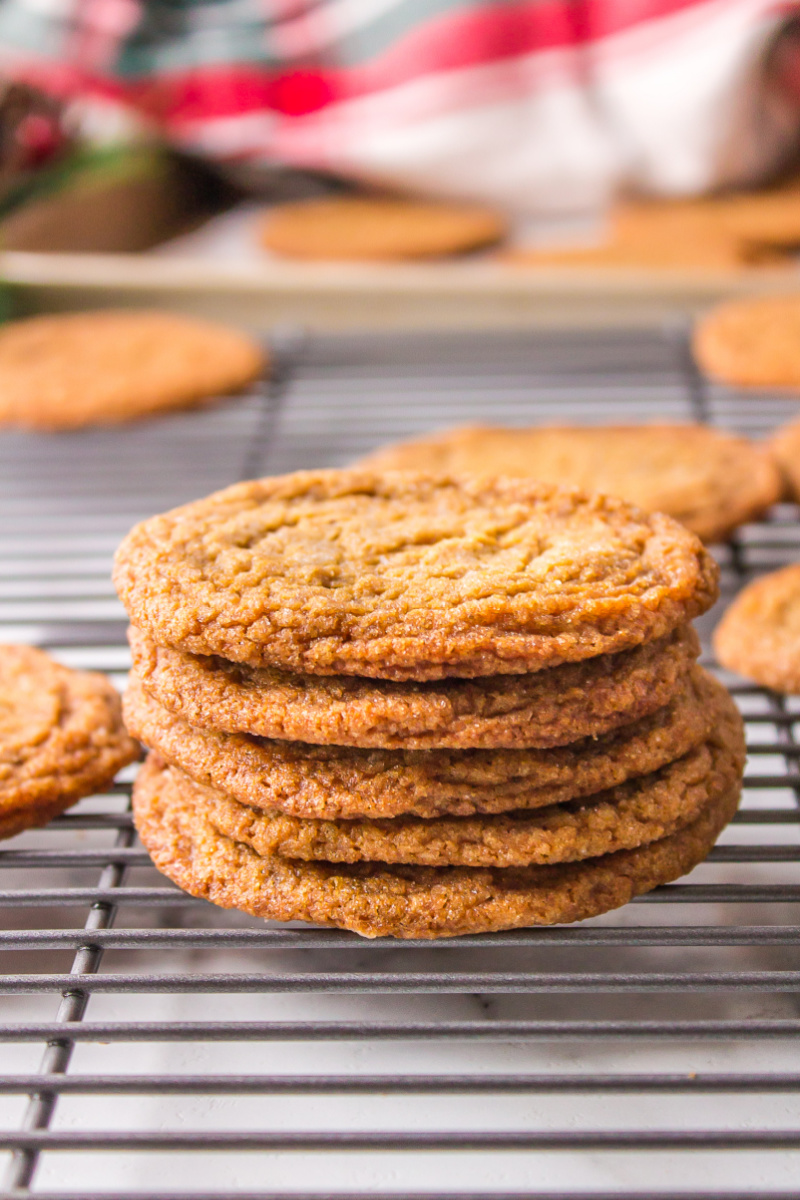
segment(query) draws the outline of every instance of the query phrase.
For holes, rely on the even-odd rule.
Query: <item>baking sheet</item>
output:
[[[584,268],[530,268],[506,263],[490,252],[439,262],[384,264],[299,263],[279,258],[258,247],[254,229],[264,207],[250,202],[214,218],[198,229],[144,254],[57,254],[21,252],[0,253],[0,276],[15,287],[18,312],[69,310],[108,305],[158,305],[265,329],[289,323],[320,330],[365,329],[423,329],[611,325],[656,326],[676,314],[692,314],[727,296],[798,290],[800,274],[796,268],[718,271],[696,270],[591,270]],[[567,224],[539,230],[544,239],[564,237]],[[517,226],[511,240],[529,240],[530,227]],[[589,236],[592,220],[584,218],[583,234]]]

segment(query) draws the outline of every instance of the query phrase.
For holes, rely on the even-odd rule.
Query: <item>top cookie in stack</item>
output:
[[[154,750],[136,788],[135,815],[142,838],[160,868],[192,893],[274,919],[306,919],[377,935],[427,937],[568,920],[599,913],[689,869],[705,855],[736,806],[743,759],[741,723],[725,692],[693,664],[698,647],[688,623],[716,598],[716,567],[698,540],[674,521],[619,501],[519,480],[435,477],[364,471],[303,472],[243,484],[136,526],[118,551],[114,580],[133,621],[134,681],[125,703],[128,726]]]

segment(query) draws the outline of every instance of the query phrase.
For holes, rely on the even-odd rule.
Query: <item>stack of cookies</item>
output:
[[[704,858],[737,806],[744,756],[741,720],[728,694],[695,663],[699,647],[689,621],[714,603],[717,569],[698,539],[675,521],[620,501],[518,479],[455,477],[353,470],[301,473],[242,484],[138,525],[118,550],[114,580],[132,619],[133,676],[124,706],[129,729],[152,750],[134,790],[134,816],[140,836],[159,869],[192,894],[272,920],[307,920],[376,936],[427,938],[577,920],[606,911],[689,870]]]

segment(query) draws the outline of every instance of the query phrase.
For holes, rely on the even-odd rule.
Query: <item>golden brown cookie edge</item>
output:
[[[250,807],[308,819],[383,819],[409,815],[429,819],[448,815],[467,816],[534,809],[590,795],[650,773],[683,756],[708,737],[728,695],[702,668],[695,667],[685,685],[663,710],[601,738],[588,736],[576,744],[542,751],[383,751],[330,746],[322,758],[318,747],[302,743],[261,742],[250,737],[196,729],[157,704],[133,676],[123,701],[128,728],[166,762],[185,771],[196,782],[224,793]]]
[[[158,869],[190,895],[276,921],[299,920],[351,930],[367,937],[388,936],[423,939],[578,921],[624,905],[634,896],[684,875],[706,858],[719,834],[738,808],[739,787],[709,806],[694,823],[672,836],[640,848],[577,864],[508,871],[465,868],[377,868],[361,864],[344,868],[261,859],[246,847],[219,836],[193,812],[175,806],[168,789],[168,771],[152,760],[141,770],[134,789],[134,819],[141,839]]]

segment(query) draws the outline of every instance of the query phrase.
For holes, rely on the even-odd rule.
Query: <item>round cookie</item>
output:
[[[724,540],[737,526],[760,515],[781,497],[781,477],[768,451],[745,439],[699,425],[659,424],[631,426],[510,428],[481,426],[464,426],[384,448],[362,460],[361,466],[377,470],[417,470],[440,474],[511,475],[623,497],[649,511],[666,512],[707,542]]]
[[[252,666],[322,674],[354,674],[401,680],[520,673],[591,658],[659,638],[706,610],[716,599],[718,568],[699,540],[668,516],[646,513],[625,502],[517,479],[483,479],[335,470],[299,473],[240,484],[134,527],[116,553],[114,583],[134,623],[159,643],[199,654],[215,654]]]
[[[166,312],[106,310],[63,315],[35,316],[0,327],[0,423],[36,430],[65,430],[98,423],[116,423],[190,405],[240,390],[262,373],[267,358],[258,343],[235,330],[219,324]]]
[[[757,246],[740,237],[723,219],[716,200],[704,198],[630,201],[618,203],[610,214],[604,242],[597,244],[527,247],[510,250],[503,255],[504,260],[515,264],[542,267],[566,267],[656,271],[660,270],[737,271],[765,260],[780,261],[763,246]]]
[[[180,785],[217,830],[236,841],[248,844],[262,856],[331,862],[375,862],[438,866],[512,867],[580,860],[635,847],[668,836],[695,819],[706,806],[728,792],[741,778],[745,756],[742,721],[732,700],[718,706],[718,724],[707,741],[656,772],[628,781],[608,791],[531,813],[515,812],[506,815],[421,819],[409,816],[385,820],[309,820],[281,813],[266,813],[247,806],[217,790],[207,788],[180,772]]]
[[[680,241],[675,241],[662,235],[648,243],[634,241],[630,243],[613,241],[602,244],[560,246],[556,247],[537,246],[512,249],[502,254],[502,261],[513,267],[525,268],[624,271],[735,271],[749,264],[741,244],[735,237],[725,234],[712,240],[690,237]]]
[[[787,497],[796,501],[800,501],[800,421],[795,421],[781,427],[773,435],[769,441],[768,446],[782,473]]]
[[[450,679],[420,683],[377,680],[347,676],[302,676],[267,668],[250,668],[213,656],[194,655],[158,646],[133,626],[128,631],[135,676],[160,705],[193,726],[211,730],[326,745],[415,750],[551,747],[601,735],[657,711],[672,698],[701,650],[693,628],[682,626],[665,638],[621,652],[525,675],[486,677],[473,680]]]
[[[670,836],[643,846],[576,863],[511,869],[400,866],[366,863],[332,865],[261,857],[248,846],[221,835],[199,810],[174,769],[162,767],[152,755],[136,779],[133,800],[134,820],[141,839],[158,869],[191,895],[270,920],[301,920],[355,931],[365,937],[388,936],[423,939],[576,921],[620,907],[634,896],[686,874],[707,856],[722,829],[732,818],[738,805],[739,784],[709,804],[695,821]]]
[[[194,728],[168,712],[149,697],[134,676],[124,697],[124,714],[129,731],[171,765],[181,768],[194,780],[254,808],[305,818],[390,818],[408,814],[428,819],[444,815],[466,816],[548,806],[606,790],[636,776],[646,775],[683,756],[706,739],[728,698],[722,687],[697,667],[668,704],[649,717],[603,737],[593,737],[553,750],[448,751],[370,750],[267,740]]]
[[[727,302],[710,311],[696,323],[693,338],[694,353],[700,367],[709,375],[730,385],[763,388],[800,388],[800,296],[783,295],[745,298]]]
[[[462,253],[493,244],[506,234],[506,223],[500,215],[482,206],[385,197],[348,195],[329,197],[282,205],[269,212],[263,221],[260,236],[263,247],[285,257],[313,260],[397,260],[435,258]]]
[[[28,828],[43,825],[83,797],[106,786],[121,768],[138,757],[138,748],[123,727],[119,695],[103,675],[71,670],[57,663],[42,651],[26,646],[0,645],[0,837],[10,837]]]
[[[800,564],[795,564],[759,578],[744,588],[727,610],[714,634],[714,648],[719,661],[726,667],[762,685],[781,692],[800,693]]]

